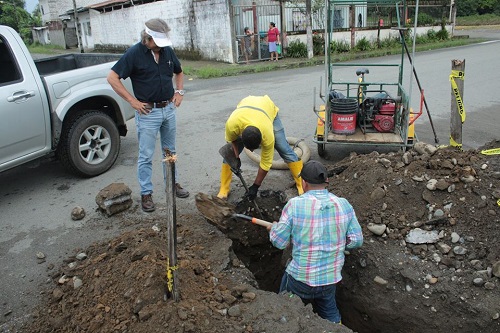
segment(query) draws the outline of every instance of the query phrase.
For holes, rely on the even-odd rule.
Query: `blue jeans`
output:
[[[313,308],[313,311],[323,318],[336,323],[340,323],[341,317],[338,309],[336,305],[336,301],[335,296],[336,288],[335,284],[313,287],[299,281],[295,280],[292,276],[285,272],[282,279],[279,292],[290,292],[300,297],[304,304],[312,304]]]
[[[274,147],[283,160],[287,163],[295,162],[299,160],[299,158],[293,150],[288,143],[282,123],[278,115],[277,114],[273,122],[273,129],[275,140]],[[240,155],[244,148],[243,142],[238,138],[238,144]]]
[[[137,172],[140,187],[141,191],[141,195],[150,194],[153,192],[153,185],[151,180],[152,176],[152,162],[155,150],[155,146],[158,132],[160,133],[160,138],[163,156],[164,154],[164,148],[168,148],[175,155],[176,121],[176,109],[174,103],[170,103],[162,108],[153,108],[150,113],[146,115],[142,115],[136,112],[135,117],[139,146],[139,150]],[[174,177],[177,183],[177,170]],[[164,169],[164,162],[162,164]]]

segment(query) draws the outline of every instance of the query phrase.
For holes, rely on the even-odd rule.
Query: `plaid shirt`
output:
[[[270,240],[276,248],[285,249],[291,241],[293,246],[292,251],[292,258],[286,270],[293,278],[310,286],[320,286],[338,283],[342,279],[341,272],[345,260],[344,249],[353,249],[361,246],[363,241],[362,231],[352,206],[346,199],[337,197],[325,190],[311,190],[298,197],[293,198],[285,205],[278,223],[273,225],[270,234]]]

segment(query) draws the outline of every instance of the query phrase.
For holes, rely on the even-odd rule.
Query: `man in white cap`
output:
[[[353,208],[346,199],[335,196],[326,189],[328,182],[328,173],[326,169],[320,162],[311,160],[304,164],[300,173],[304,194],[291,199],[285,206],[278,222],[274,222],[272,226],[268,228],[270,232],[270,240],[275,247],[283,249],[292,243],[292,259],[288,265],[281,281],[280,292],[290,292],[300,297],[305,304],[312,304],[314,310],[320,317],[336,323],[341,322],[341,317],[335,301],[336,285],[342,279],[341,272],[344,262],[344,250],[350,250],[361,246],[363,242],[362,231]]]
[[[135,120],[136,124],[139,144],[138,169],[138,178],[141,191],[141,199],[142,209],[147,212],[155,211],[155,207],[152,199],[153,187],[151,179],[152,175],[152,163],[158,131],[160,136],[162,151],[167,148],[175,155],[176,121],[176,109],[182,102],[184,94],[183,85],[183,74],[180,62],[171,47],[172,43],[168,37],[170,29],[164,20],[156,18],[147,21],[141,33],[141,41],[129,48],[112,68],[107,79],[112,88],[136,110]],[[176,171],[176,197],[185,198],[189,196],[189,192],[181,187],[178,181],[178,176]],[[127,91],[120,79],[130,78],[132,82],[134,97]],[[175,76],[175,88],[173,84]]]

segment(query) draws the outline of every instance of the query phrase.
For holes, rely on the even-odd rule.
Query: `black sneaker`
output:
[[[176,183],[175,191],[178,198],[186,198],[188,197],[190,193],[186,190],[182,188],[182,186],[178,183]]]
[[[152,195],[150,194],[146,194],[148,195],[141,195],[141,200],[142,210],[146,212],[151,212],[155,210],[155,206],[153,201],[152,199]]]

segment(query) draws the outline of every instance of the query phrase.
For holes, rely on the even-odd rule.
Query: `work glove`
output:
[[[246,195],[247,198],[251,201],[255,200],[257,195],[258,190],[260,186],[254,183],[254,184],[250,186]]]

